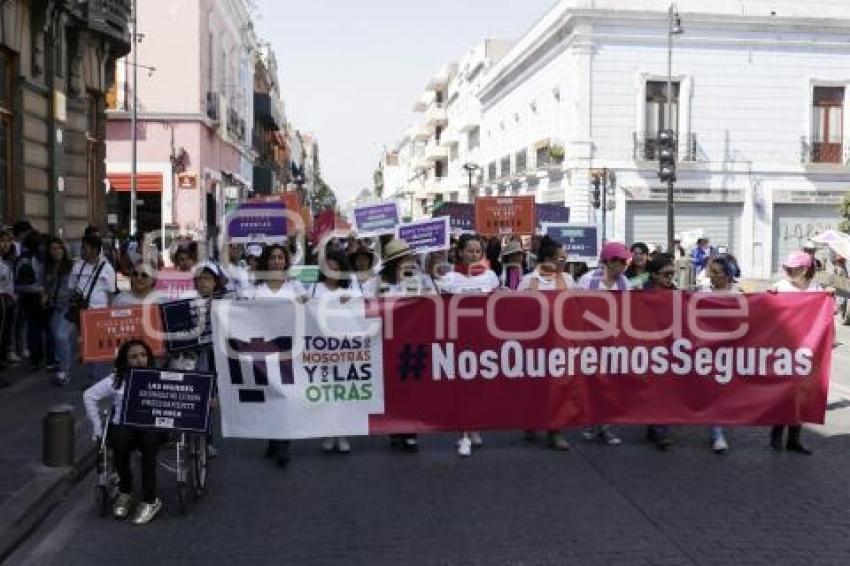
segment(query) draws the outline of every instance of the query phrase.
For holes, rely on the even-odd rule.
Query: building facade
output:
[[[489,39],[481,42],[467,52],[458,62],[448,64],[439,70],[429,81],[424,92],[413,108],[419,118],[416,125],[410,127],[401,140],[383,156],[379,168],[387,196],[398,198],[404,217],[418,218],[428,214],[443,202],[471,202],[480,188],[483,169],[480,164],[481,104],[476,94],[489,68],[506,53],[511,45],[510,41]]]
[[[844,1],[820,1],[815,13],[804,3],[781,0],[740,2],[684,0],[677,3],[684,33],[674,37],[671,124],[667,124],[668,1],[634,0],[625,5],[615,0],[564,0],[540,20],[492,69],[478,94],[482,105],[482,161],[488,164],[484,188],[494,194],[535,194],[540,201],[559,200],[570,206],[572,222],[601,223],[601,211],[591,207],[590,174],[605,169],[616,172],[617,182],[611,196],[614,209],[608,212],[608,238],[662,244],[666,241],[666,187],[657,179],[657,132],[669,126],[677,133],[676,233],[702,233],[737,256],[746,276],[767,278],[778,270],[785,255],[822,230],[838,226],[838,204],[848,192],[850,152],[844,138],[850,70],[850,21]]]
[[[216,238],[227,210],[251,194],[256,156],[253,131],[255,120],[255,72],[257,45],[249,12],[242,0],[145,0],[138,3],[137,104],[137,184],[140,202],[138,210],[139,228],[145,232],[163,230],[167,233],[196,233],[201,238]],[[130,175],[132,168],[131,121],[133,54],[117,62],[115,92],[108,114],[108,152],[107,161],[110,197],[110,223],[128,227]]]
[[[277,71],[277,62],[274,53],[267,43],[257,51],[254,72],[254,113],[253,148],[257,158],[253,170],[253,192],[258,195],[268,195],[284,191],[289,176],[287,167],[288,159],[286,138],[282,132],[286,124],[284,106],[281,100]]]
[[[72,239],[79,238],[87,224],[105,225],[104,165],[106,128],[104,115],[106,92],[113,80],[111,72],[115,60],[128,52],[130,47],[129,32],[130,0],[92,0],[72,3],[31,0],[11,0],[0,5],[0,170],[0,219],[7,223],[23,218],[30,220],[37,229]]]

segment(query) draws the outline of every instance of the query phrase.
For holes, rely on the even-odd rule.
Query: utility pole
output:
[[[133,0],[132,9],[132,35],[131,39],[133,58],[132,104],[131,125],[131,168],[130,191],[130,236],[134,236],[137,231],[137,121],[138,117],[137,112],[138,56],[138,44],[137,29],[138,11],[137,0]]]
[[[667,228],[668,252],[675,255],[674,187],[676,179],[676,156],[678,137],[678,127],[673,131],[672,118],[673,90],[672,83],[672,64],[673,36],[683,33],[680,16],[676,10],[675,4],[671,4],[668,11],[668,43],[666,99],[666,121],[665,128],[658,135],[659,170],[658,175],[660,180],[667,183]]]

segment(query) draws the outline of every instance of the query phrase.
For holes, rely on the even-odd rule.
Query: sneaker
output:
[[[729,447],[727,442],[723,436],[719,436],[714,439],[712,445],[712,449],[715,453],[720,454],[724,453],[728,451]]]
[[[570,449],[571,447],[569,443],[560,432],[547,433],[547,443],[549,447],[554,450],[561,451],[565,451]]]
[[[347,454],[351,451],[351,447],[349,441],[344,437],[340,437],[337,441],[337,450],[341,453]]]
[[[113,516],[118,519],[125,519],[129,514],[131,502],[131,495],[123,493],[119,493],[115,500],[112,508]]]
[[[59,370],[54,376],[53,381],[56,385],[63,386],[67,386],[70,382],[70,376],[67,372]]]
[[[622,440],[618,437],[609,429],[605,428],[599,433],[599,437],[602,442],[610,446],[617,446],[622,444]]]
[[[15,365],[20,364],[22,360],[20,356],[19,356],[14,352],[9,352],[7,355],[6,359],[7,363],[11,365]]]
[[[218,452],[214,445],[208,443],[207,446],[207,455],[210,460],[215,458],[218,456]]]
[[[326,453],[333,452],[335,443],[335,439],[331,437],[324,439],[321,445],[321,450]]]
[[[592,440],[597,436],[598,432],[592,427],[584,427],[582,430],[582,437],[586,440]]]
[[[470,432],[469,436],[473,448],[479,448],[483,445],[483,441],[480,433],[476,432]]]
[[[419,446],[418,441],[416,436],[406,436],[402,441],[402,446],[404,450],[413,452],[417,451]]]
[[[146,524],[151,521],[162,508],[162,502],[158,497],[154,503],[140,503],[132,519],[132,523],[136,525],[141,525]]]
[[[458,452],[459,456],[463,457],[467,457],[471,456],[472,452],[472,443],[469,437],[463,436],[458,442]]]

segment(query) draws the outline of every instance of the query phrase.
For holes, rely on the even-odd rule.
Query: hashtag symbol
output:
[[[402,381],[412,378],[417,380],[422,378],[422,375],[425,370],[425,362],[427,355],[427,350],[425,345],[420,344],[415,347],[410,344],[406,344],[403,348],[400,354],[400,364],[398,368],[399,375]]]

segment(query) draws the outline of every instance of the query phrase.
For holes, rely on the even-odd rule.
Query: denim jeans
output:
[[[712,442],[716,441],[719,438],[724,438],[724,431],[722,427],[718,426],[711,426],[711,438]]]
[[[59,371],[69,372],[72,364],[72,347],[74,340],[75,327],[65,318],[67,307],[62,308],[55,308],[51,311],[50,324],[49,324],[55,350],[55,360],[59,367]]]

